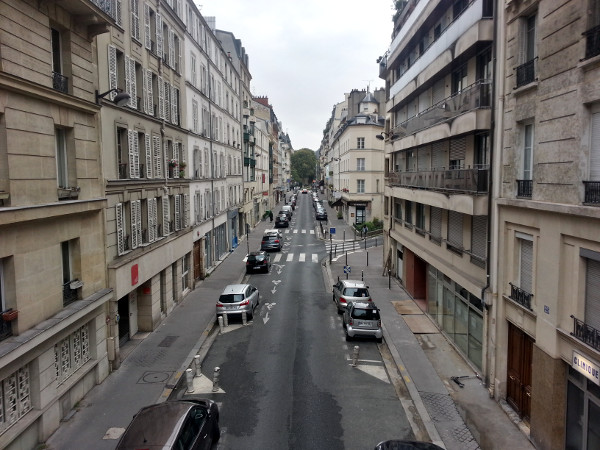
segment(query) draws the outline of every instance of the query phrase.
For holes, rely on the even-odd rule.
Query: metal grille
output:
[[[60,384],[86,363],[90,360],[89,337],[89,333],[87,329],[87,325],[85,325],[55,345],[55,366],[57,381]]]

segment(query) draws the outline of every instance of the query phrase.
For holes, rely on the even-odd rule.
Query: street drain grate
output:
[[[178,337],[179,336],[166,336],[158,345],[158,347],[170,347],[175,341]]]

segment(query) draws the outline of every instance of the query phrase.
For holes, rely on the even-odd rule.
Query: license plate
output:
[[[263,267],[261,266],[254,266],[254,269],[260,269]]]
[[[366,327],[368,328],[372,327],[372,323],[368,321],[357,321],[357,326],[362,327]]]
[[[233,310],[237,309],[237,306],[227,306],[227,308],[225,309],[229,310]]]

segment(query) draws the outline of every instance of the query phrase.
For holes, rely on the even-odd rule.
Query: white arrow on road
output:
[[[272,282],[276,285],[277,285],[282,281],[280,280],[272,280]]]
[[[264,324],[266,324],[269,320],[269,314],[268,311],[263,319]]]
[[[283,267],[285,267],[285,265],[277,264],[272,264],[277,267],[277,274],[281,274],[282,272]]]

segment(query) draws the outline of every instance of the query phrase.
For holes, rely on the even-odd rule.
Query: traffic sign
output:
[[[334,227],[330,227],[330,234],[336,234],[336,228]]]
[[[351,273],[351,266],[344,266],[344,273],[347,274]]]

